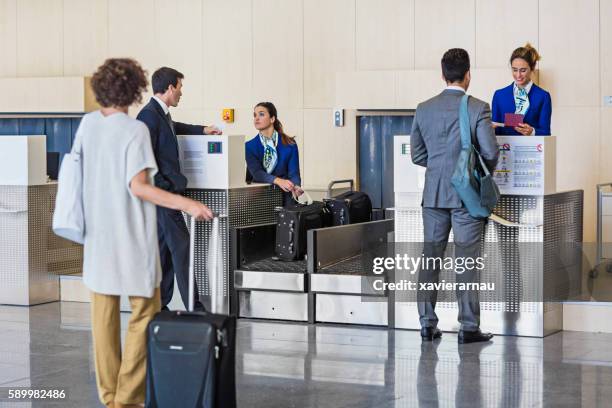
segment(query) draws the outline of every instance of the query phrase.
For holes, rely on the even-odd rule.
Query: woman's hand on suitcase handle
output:
[[[192,202],[186,212],[197,220],[203,220],[207,221],[213,219],[213,212],[205,205],[195,200],[191,200]]]
[[[276,177],[274,181],[274,185],[275,184],[283,190],[283,191],[288,192],[292,191],[294,187],[294,184],[289,180],[284,179],[277,177]]]

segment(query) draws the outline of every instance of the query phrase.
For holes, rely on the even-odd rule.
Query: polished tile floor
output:
[[[374,407],[378,408],[443,407],[612,407],[612,335],[565,332],[542,339],[497,336],[492,344],[457,346],[456,334],[446,333],[440,342],[422,344],[418,332],[332,326],[311,326],[295,324],[246,321],[241,320],[238,327],[237,374],[239,407],[334,407]],[[0,407],[98,407],[93,366],[88,304],[64,302],[42,305],[29,308],[0,306],[0,387],[61,388],[67,390],[68,400],[53,404],[48,402],[20,403],[0,402]]]

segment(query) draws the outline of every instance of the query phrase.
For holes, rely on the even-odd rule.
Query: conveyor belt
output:
[[[275,259],[272,257],[242,265],[238,268],[239,270],[250,271],[273,272],[300,273],[307,273],[307,262],[303,260],[289,262]],[[329,274],[356,275],[365,275],[363,268],[361,254],[347,259],[323,268],[318,271],[318,273]]]
[[[360,255],[355,256],[339,262],[323,268],[318,271],[318,273],[330,274],[353,275],[364,275],[366,274],[363,269],[362,260],[362,256]]]
[[[307,263],[305,260],[293,261],[287,261],[277,260],[272,257],[242,265],[237,269],[249,271],[274,272],[297,273],[307,273]]]

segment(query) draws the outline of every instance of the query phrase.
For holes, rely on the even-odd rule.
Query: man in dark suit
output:
[[[471,83],[469,54],[464,49],[450,49],[444,55],[441,62],[443,74],[447,87],[442,93],[418,105],[411,132],[411,154],[413,163],[427,168],[423,193],[422,208],[424,235],[424,257],[443,258],[451,227],[454,235],[455,257],[476,259],[479,255],[484,220],[471,217],[451,184],[451,178],[461,150],[461,135],[459,121],[459,103]],[[479,150],[489,170],[493,172],[498,159],[499,152],[491,121],[491,111],[488,104],[470,96],[468,103],[468,112],[473,145]],[[459,344],[491,340],[492,334],[480,332],[480,312],[478,294],[471,291],[457,291],[460,328],[458,338]],[[437,328],[438,318],[435,311],[437,293],[433,291],[418,300],[417,304],[422,328],[421,333],[423,340],[432,340],[441,336],[441,331]],[[440,269],[423,267],[419,273],[419,282],[438,282]],[[464,273],[456,273],[457,282],[474,282],[478,280],[478,271],[467,267]]]
[[[174,193],[183,194],[187,185],[187,179],[181,172],[179,161],[177,134],[221,134],[217,128],[198,125],[191,125],[173,121],[169,111],[169,106],[176,107],[182,95],[182,84],[183,74],[171,68],[163,67],[154,72],[152,78],[153,96],[147,105],[140,111],[137,118],[146,124],[149,129],[154,153],[159,170],[155,177],[155,186]],[[189,232],[180,211],[161,207],[157,207],[158,237],[162,269],[161,294],[161,300],[162,310],[167,310],[173,294],[175,275],[184,306],[188,308],[189,236]],[[203,304],[199,301],[197,285],[195,291],[195,310],[204,310]]]

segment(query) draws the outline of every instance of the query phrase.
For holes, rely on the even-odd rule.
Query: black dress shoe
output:
[[[441,337],[442,336],[442,332],[438,328],[428,327],[422,327],[420,333],[423,341],[433,341],[433,340]]]
[[[464,344],[478,342],[483,342],[490,341],[493,337],[492,333],[482,333],[480,330],[476,331],[465,331],[461,330],[458,334],[458,344]]]

